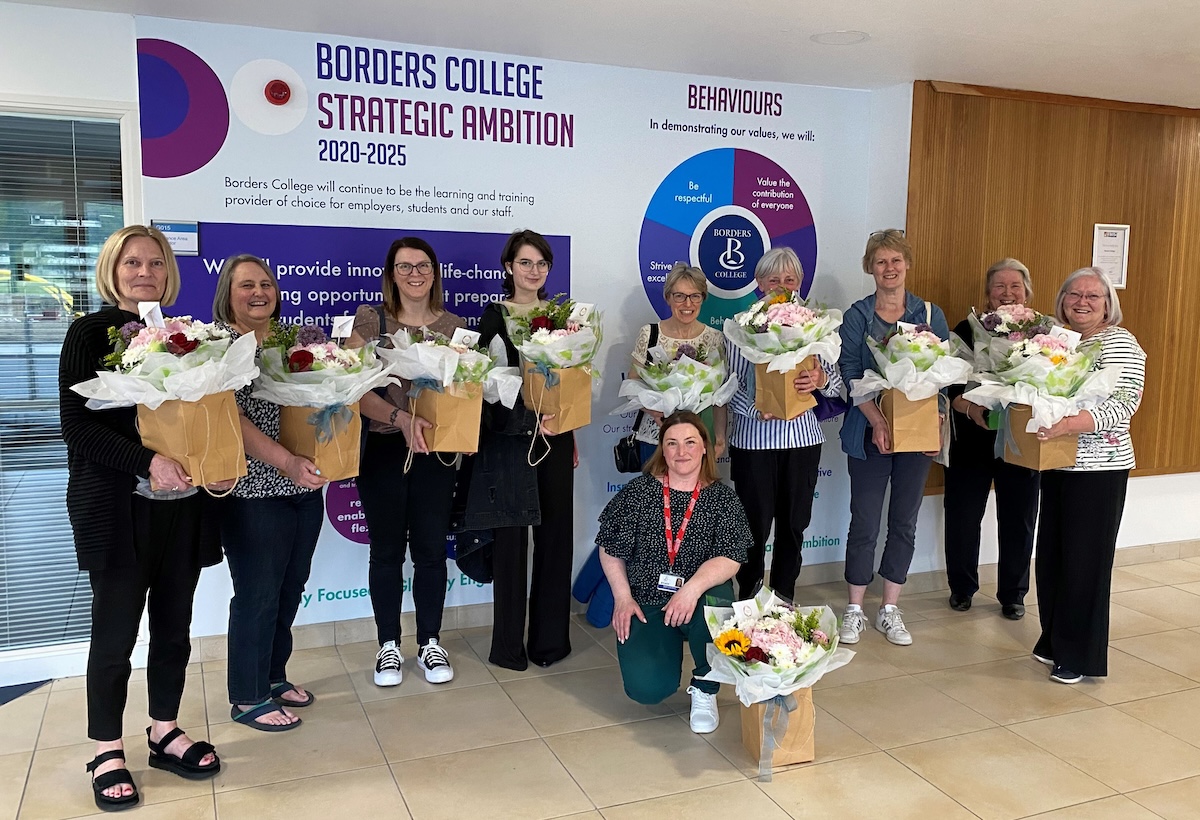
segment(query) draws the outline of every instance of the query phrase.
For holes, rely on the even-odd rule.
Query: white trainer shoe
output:
[[[716,701],[716,695],[703,692],[694,686],[688,686],[687,693],[691,696],[690,727],[693,732],[699,734],[713,733],[719,726],[719,714]]]
[[[430,638],[428,642],[419,648],[417,655],[417,665],[423,670],[425,677],[428,682],[437,684],[451,681],[454,676],[454,670],[450,663],[445,648],[441,646],[437,638]]]
[[[888,605],[880,608],[875,623],[875,628],[886,635],[887,640],[891,643],[900,646],[907,646],[912,644],[912,637],[903,622],[901,610],[894,605]]]
[[[860,606],[851,604],[847,606],[844,612],[842,622],[838,632],[839,644],[855,644],[859,642],[861,633],[864,631],[866,623],[865,613]]]
[[[389,641],[382,646],[377,654],[377,660],[374,675],[374,682],[376,686],[385,687],[399,685],[402,681],[402,668],[403,658],[395,641]]]

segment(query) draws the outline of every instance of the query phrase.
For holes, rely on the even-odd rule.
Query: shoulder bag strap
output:
[[[925,301],[925,312],[926,316],[925,323],[927,324],[931,324],[931,304],[929,301]]]

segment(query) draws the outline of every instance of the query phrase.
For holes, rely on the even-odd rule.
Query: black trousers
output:
[[[796,584],[802,565],[803,534],[810,522],[821,452],[821,444],[802,448],[757,450],[730,447],[731,475],[736,493],[744,506],[753,540],[746,561],[736,574],[739,598],[748,598],[764,577],[765,546],[773,523],[774,527],[770,588],[789,600],[794,598]]]
[[[527,668],[529,661],[546,667],[570,654],[569,626],[571,577],[573,564],[573,480],[574,436],[569,434],[549,437],[550,449],[545,459],[536,467],[541,517],[541,524],[533,527],[533,557],[531,583],[529,568],[529,528],[524,526],[494,529],[493,584],[494,621],[489,661],[498,666],[520,670]],[[527,652],[525,638],[527,606],[529,619]]]
[[[997,598],[1001,604],[1023,604],[1029,587],[1029,573],[1038,507],[1039,473],[992,457],[975,460],[964,459],[946,469],[944,498],[945,520],[945,555],[949,587],[954,594],[971,597],[979,590],[978,570],[982,522],[990,489],[994,483],[996,495],[999,554],[997,581]]]
[[[424,645],[429,639],[440,637],[448,579],[446,546],[456,475],[455,467],[441,462],[438,454],[414,454],[411,470],[406,474],[402,471],[409,451],[401,434],[368,433],[357,485],[370,536],[369,587],[379,644],[400,640],[405,556],[410,547],[413,566],[413,593],[418,645]]]
[[[177,720],[191,648],[190,639],[193,599],[200,572],[199,541],[202,499],[197,495],[174,501],[154,501],[134,494],[132,500],[136,565],[89,572],[93,595],[91,636],[87,673],[88,737],[97,741],[115,741],[123,736],[122,716],[126,705],[132,655],[143,610],[148,604],[150,641],[146,672],[150,718],[159,721]]]
[[[1111,576],[1118,532],[1125,501],[1128,470],[1048,471],[1041,478],[1041,511],[1036,560],[1037,594],[1042,633],[1033,651],[1078,674],[1096,677],[1107,675]]]

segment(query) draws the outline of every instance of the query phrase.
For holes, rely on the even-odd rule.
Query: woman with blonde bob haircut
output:
[[[146,299],[141,301],[158,301],[162,307],[168,307],[177,300],[181,285],[181,280],[177,261],[164,234],[153,226],[131,225],[117,231],[107,239],[97,259],[96,272],[96,289],[105,303],[118,306],[124,301],[118,282],[118,264],[128,241],[139,237],[152,240],[157,244],[165,277],[165,283],[157,300]]]

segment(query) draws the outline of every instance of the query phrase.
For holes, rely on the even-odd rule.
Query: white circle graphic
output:
[[[282,135],[295,129],[305,118],[308,107],[308,92],[299,74],[289,65],[273,59],[258,59],[243,65],[234,75],[229,92],[231,108],[242,123],[253,131],[270,136]],[[290,98],[282,105],[275,105],[266,98],[265,91],[267,84],[279,79],[287,84],[290,90]]]
[[[700,242],[705,231],[715,220],[727,215],[736,215],[749,221],[758,232],[762,240],[764,253],[772,248],[771,237],[766,227],[759,217],[750,210],[738,205],[730,205],[718,206],[704,215],[692,234],[689,253],[692,265],[700,266]],[[754,279],[739,288],[731,290],[723,288],[714,283],[710,277],[708,285],[708,293],[727,299],[739,298],[754,292],[757,284]]]

